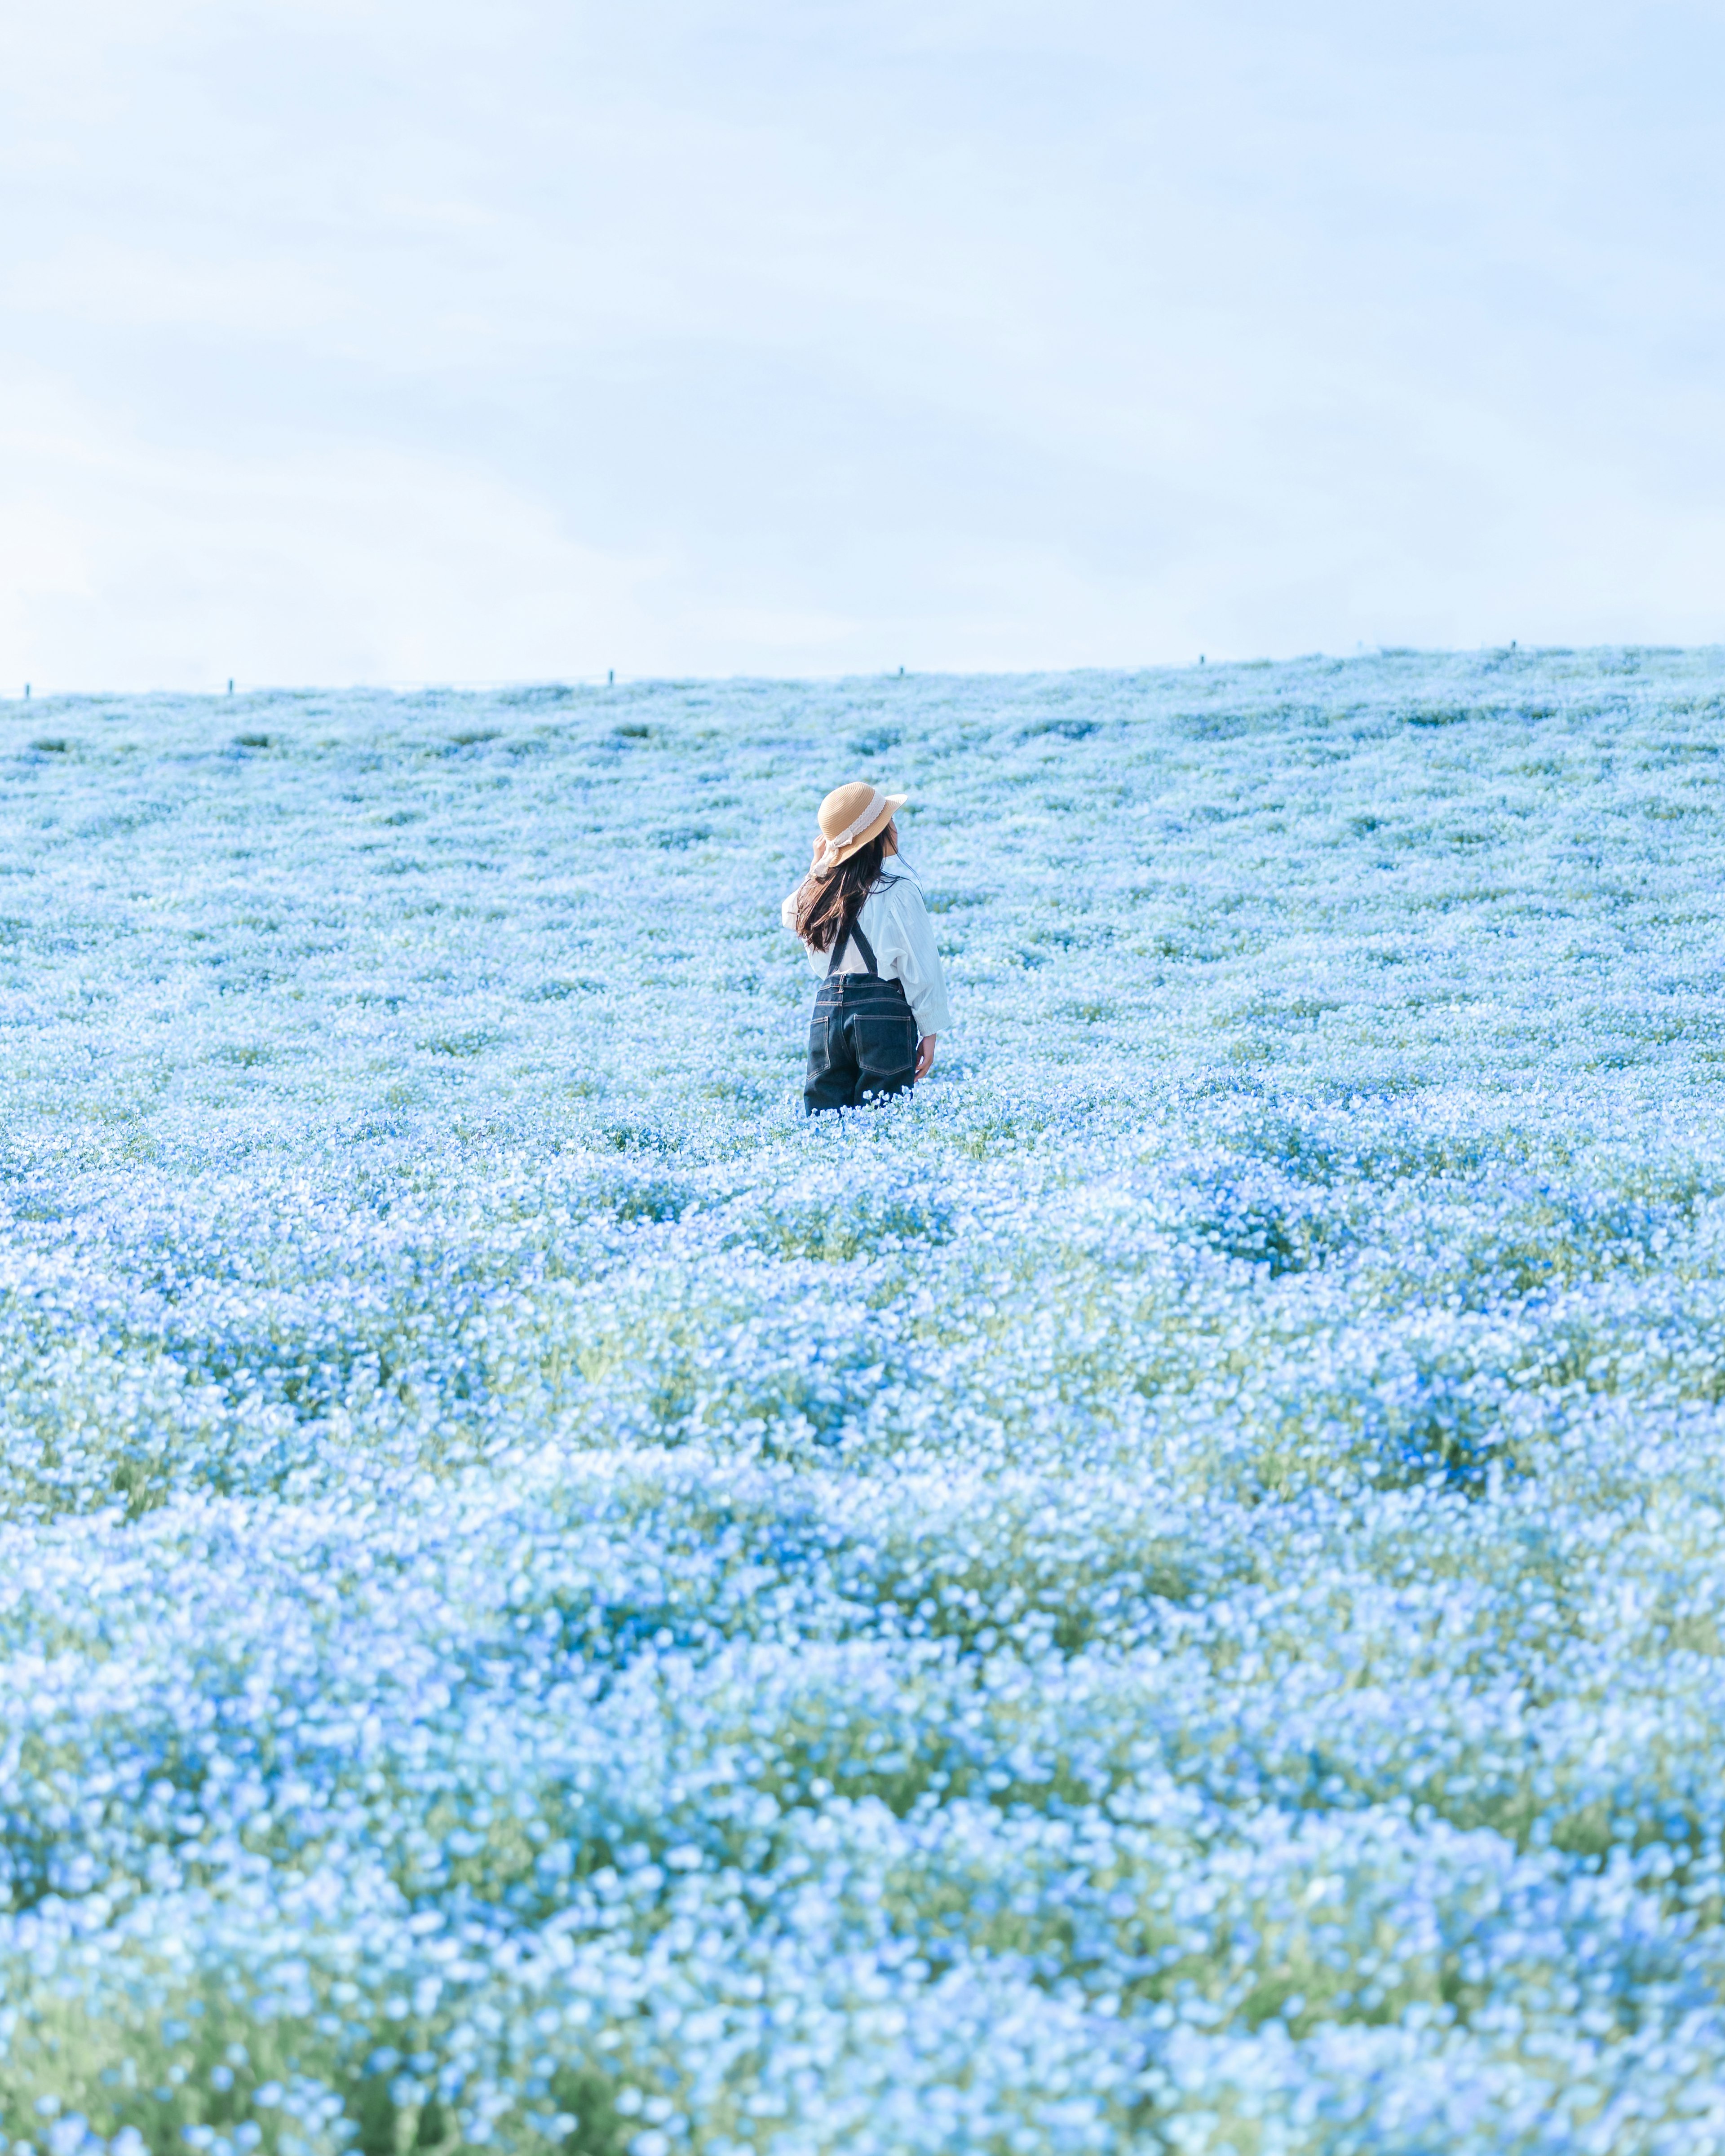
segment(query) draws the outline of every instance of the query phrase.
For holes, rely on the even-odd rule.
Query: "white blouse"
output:
[[[948,1032],[952,1023],[941,963],[924,900],[916,882],[902,867],[886,865],[882,886],[865,896],[857,921],[874,952],[880,976],[901,982],[921,1036]],[[865,973],[866,967],[854,936],[848,940],[839,968],[840,973]],[[803,946],[813,973],[824,977],[829,969],[832,952],[819,952]],[[785,927],[793,928],[798,887],[783,901],[780,916]]]

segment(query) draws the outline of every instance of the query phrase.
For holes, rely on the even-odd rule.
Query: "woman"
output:
[[[781,918],[803,942],[814,972],[825,974],[813,1015],[804,1099],[809,1114],[860,1104],[865,1099],[902,1092],[928,1073],[939,1034],[950,1023],[941,963],[919,887],[902,867],[890,872],[885,865],[898,855],[894,814],[906,798],[860,782],[839,787],[822,801],[811,871],[783,903]]]

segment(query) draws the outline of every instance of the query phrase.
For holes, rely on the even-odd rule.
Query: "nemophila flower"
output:
[[[571,2156],[993,2151],[1683,2156],[1725,2147],[1725,1173],[1717,1077],[1717,660],[1704,654],[1511,654],[1080,679],[260,698],[236,750],[230,711],[198,700],[68,701],[54,760],[1,751],[0,1065],[6,1108],[0,1313],[0,2122],[8,2152],[569,2150]],[[777,922],[819,794],[889,739],[959,1019],[928,1086],[872,1114],[804,1123],[798,1106],[807,970]]]

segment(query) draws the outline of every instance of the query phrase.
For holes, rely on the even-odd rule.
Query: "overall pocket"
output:
[[[908,1009],[901,1006],[896,1010],[890,1008],[858,1012],[852,1022],[852,1040],[863,1091],[873,1092],[893,1092],[909,1087],[913,1079],[916,1039],[915,1023]]]

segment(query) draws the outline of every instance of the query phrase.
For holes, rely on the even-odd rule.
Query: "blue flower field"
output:
[[[36,701],[0,714],[0,2144],[13,2156],[563,2151],[569,2156],[1062,2156],[1140,2150],[1169,2156],[1706,2156],[1725,2132],[1725,654],[1505,652],[1112,675]],[[840,1121],[799,1112],[810,974],[778,919],[827,787],[857,775],[911,788],[901,830],[934,911],[958,1025],[913,1099]]]

